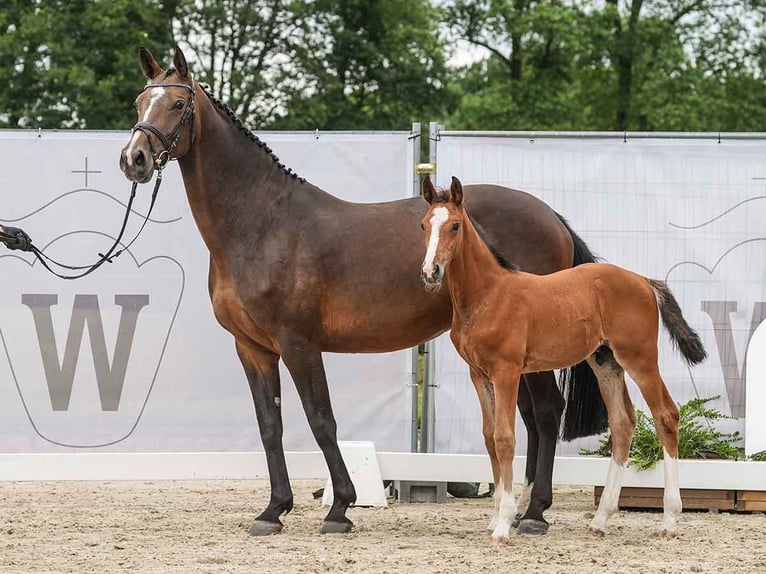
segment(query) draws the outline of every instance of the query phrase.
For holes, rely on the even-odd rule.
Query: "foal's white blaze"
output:
[[[605,532],[606,524],[609,517],[617,510],[620,491],[622,486],[624,473],[627,463],[621,465],[612,459],[610,463],[606,484],[603,491],[597,511],[590,525],[591,530],[601,533]]]
[[[156,87],[148,89],[151,90],[149,102],[140,119],[139,117],[139,122],[146,122],[153,108],[157,105],[163,94],[164,88]],[[137,140],[143,132],[137,130],[132,135],[126,150],[126,158],[127,166],[131,166],[133,161],[133,154],[134,148],[137,144]]]
[[[663,523],[665,535],[674,536],[676,532],[676,525],[677,519],[682,511],[682,503],[680,495],[678,468],[678,460],[670,455],[664,448],[664,469],[665,487],[663,500],[664,512],[664,519]]]
[[[430,220],[431,230],[427,250],[423,264],[422,269],[426,276],[432,276],[434,269],[434,261],[439,241],[439,234],[441,226],[447,221],[449,214],[447,207],[438,207],[433,210]]]

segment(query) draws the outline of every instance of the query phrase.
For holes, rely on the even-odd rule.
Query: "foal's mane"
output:
[[[235,114],[229,106],[214,96],[211,92],[209,86],[198,84],[209,99],[222,114],[226,116],[229,120],[238,130],[270,156],[271,158],[284,173],[302,182],[306,182],[305,178],[301,177],[290,168],[281,163],[279,159],[268,145],[257,137]]]
[[[476,221],[466,208],[465,212],[472,225],[476,230],[481,240],[486,246],[496,261],[501,267],[510,271],[518,271],[519,267],[515,264],[507,259],[503,253],[489,240],[488,235],[481,225]],[[441,189],[437,189],[434,202],[439,203],[447,203],[450,199],[450,194],[448,190]]]

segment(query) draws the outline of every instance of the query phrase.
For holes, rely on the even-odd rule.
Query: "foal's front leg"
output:
[[[491,382],[483,375],[473,368],[470,368],[470,376],[480,401],[482,416],[482,430],[486,447],[491,463],[494,484],[497,485],[498,481],[498,464],[494,441],[495,413],[495,409],[494,390]],[[499,491],[496,490],[493,497],[495,504],[494,510],[488,526],[488,530],[493,531],[497,524],[499,505]]]
[[[498,481],[496,493],[499,498],[498,519],[495,528],[492,533],[492,541],[498,543],[507,543],[512,523],[517,512],[517,506],[512,492],[513,484],[513,462],[515,451],[515,419],[521,370],[520,365],[508,365],[491,373],[495,397],[495,420],[494,441],[498,462]]]

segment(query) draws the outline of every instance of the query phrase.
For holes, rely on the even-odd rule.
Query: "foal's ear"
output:
[[[176,44],[174,54],[173,63],[176,70],[181,77],[186,78],[188,75],[188,65],[185,57],[181,49]]]
[[[140,62],[143,73],[148,79],[152,79],[158,75],[159,75],[162,70],[161,66],[157,62],[152,54],[145,48],[141,46],[139,53]]]
[[[463,190],[461,182],[454,175],[452,178],[450,192],[451,199],[456,206],[461,206],[463,199]]]
[[[432,203],[436,195],[436,191],[428,175],[426,175],[423,181],[422,188],[422,195],[424,199],[428,204]]]

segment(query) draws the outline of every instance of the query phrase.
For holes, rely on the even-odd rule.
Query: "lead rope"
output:
[[[137,182],[133,183],[129,200],[126,208],[126,212],[118,235],[111,247],[104,253],[98,253],[99,260],[90,265],[75,266],[62,263],[50,257],[30,242],[27,248],[23,250],[32,252],[43,267],[56,277],[67,280],[79,279],[93,272],[106,262],[110,263],[125,251],[136,241],[148,222],[155,203],[162,180],[162,168],[158,168],[155,185],[152,194],[151,203],[140,228],[131,241],[121,249],[117,249],[125,232],[128,220],[136,194]],[[53,269],[51,265],[72,271],[84,271],[74,274],[63,274]]]

